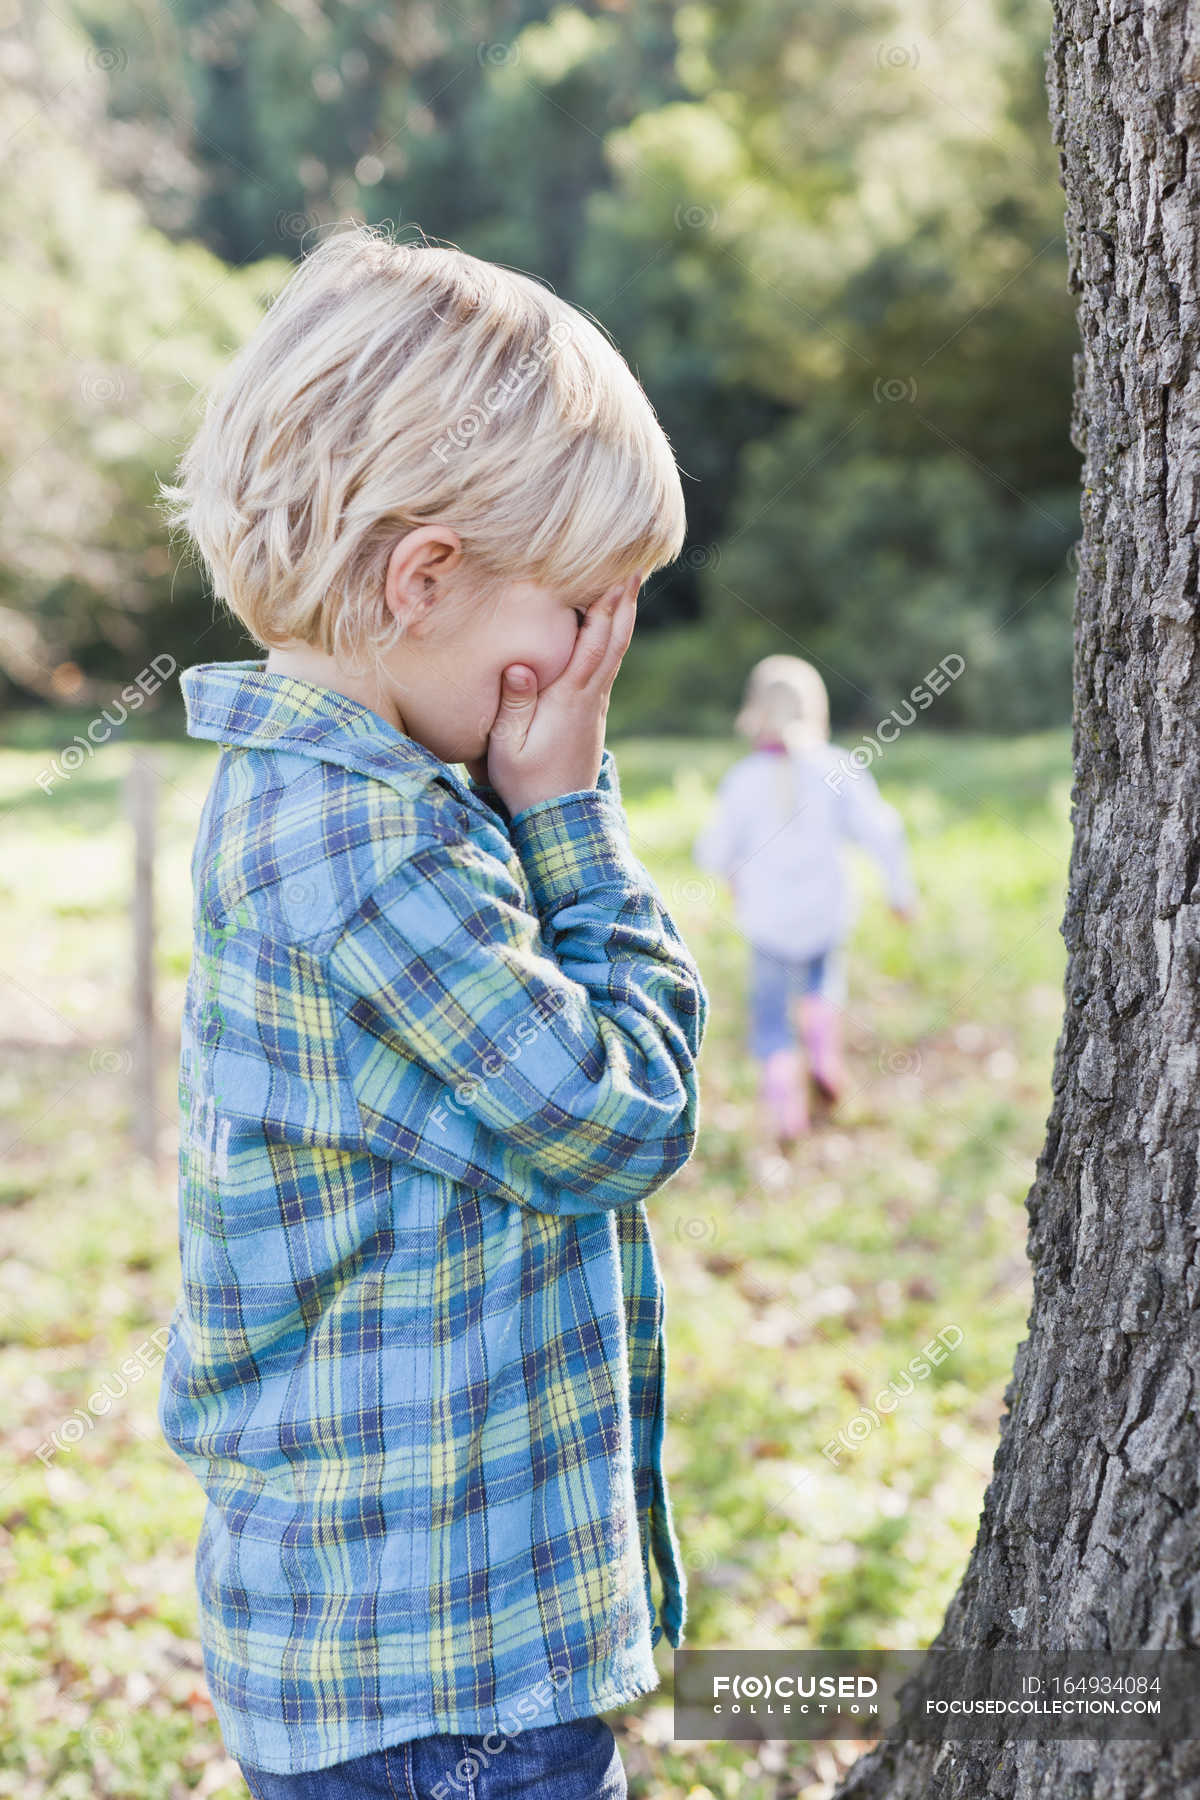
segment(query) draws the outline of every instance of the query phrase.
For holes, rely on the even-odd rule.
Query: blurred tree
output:
[[[198,392],[256,321],[273,276],[277,286],[291,265],[265,262],[236,273],[198,245],[177,247],[146,225],[136,200],[100,181],[92,146],[105,134],[104,73],[90,65],[77,32],[44,12],[32,37],[7,43],[7,86],[0,100],[0,151],[4,176],[0,204],[0,334],[8,377],[0,421],[0,668],[12,684],[54,698],[78,698],[85,673],[127,679],[159,651],[186,654],[203,639],[213,654],[227,653],[236,636],[214,614],[196,573],[184,566],[174,575],[155,502],[155,476],[169,470]]]
[[[92,40],[87,62],[107,83],[109,121],[87,144],[97,170],[136,192],[150,220],[237,263],[281,251],[295,257],[335,220],[358,215],[530,271],[601,321],[641,377],[678,454],[689,503],[689,540],[679,564],[655,577],[623,681],[629,707],[668,724],[692,722],[697,667],[714,662],[713,719],[730,716],[748,661],[766,648],[807,647],[827,671],[838,725],[870,724],[926,672],[931,651],[959,647],[970,669],[945,703],[944,718],[1014,726],[1061,716],[1070,691],[1069,554],[1079,523],[1066,425],[1072,340],[1053,154],[1038,105],[1044,25],[1039,0],[981,0],[969,12],[908,0],[798,12],[783,0],[653,0],[550,6],[523,0],[467,0],[452,9],[368,0],[353,8],[183,0],[74,0]],[[658,627],[674,646],[649,655]]]
[[[1070,550],[1078,535],[1078,492],[1067,428],[1073,336],[1052,144],[1044,127],[1030,131],[1030,96],[1042,87],[1038,9],[973,10],[960,39],[889,6],[869,15],[723,6],[689,8],[682,61],[703,101],[646,114],[609,141],[619,187],[594,201],[584,270],[606,272],[623,347],[665,375],[663,421],[694,458],[709,484],[691,508],[691,544],[711,650],[727,670],[731,696],[754,657],[790,645],[823,666],[839,724],[874,722],[952,647],[968,655],[968,669],[942,716],[1015,727],[1063,715],[1070,699]],[[666,672],[655,703],[658,716],[688,717],[687,697]],[[682,396],[670,373],[690,359],[696,375]]]

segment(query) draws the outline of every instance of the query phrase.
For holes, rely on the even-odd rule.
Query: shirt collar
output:
[[[404,734],[364,704],[334,690],[295,677],[267,671],[264,660],[242,660],[195,665],[180,672],[180,684],[186,708],[188,735],[229,745],[281,750],[339,764],[411,792],[434,779],[444,782],[458,799],[480,804],[480,798],[457,765],[448,764],[414,738]]]

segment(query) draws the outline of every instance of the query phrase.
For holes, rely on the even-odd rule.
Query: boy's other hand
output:
[[[534,673],[519,662],[504,669],[500,706],[490,732],[485,777],[504,801],[511,816],[539,801],[595,787],[603,757],[606,716],[612,685],[633,633],[640,577],[633,577],[592,605],[577,637],[570,661],[554,681],[538,692]]]

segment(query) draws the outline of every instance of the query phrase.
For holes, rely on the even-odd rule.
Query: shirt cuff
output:
[[[603,752],[601,766],[597,781],[597,791],[610,793],[620,805],[621,797],[617,766],[611,750],[606,747]]]
[[[509,826],[510,839],[522,860],[539,913],[544,913],[598,886],[642,889],[648,878],[630,845],[613,758],[606,748],[597,786],[537,802],[514,815]]]
[[[621,800],[617,767],[611,750],[606,746],[603,751],[601,765],[595,789],[578,791],[611,793],[619,804]],[[468,787],[489,805],[507,824],[512,821],[507,805],[496,790],[490,784],[468,777]]]

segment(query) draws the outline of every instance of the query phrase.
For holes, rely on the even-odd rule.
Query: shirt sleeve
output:
[[[876,860],[883,874],[889,901],[893,906],[908,907],[916,901],[916,890],[911,871],[903,822],[897,810],[883,799],[873,776],[865,767],[850,775],[840,786],[842,834],[869,852]]]
[[[507,832],[524,871],[523,884],[492,833],[436,838],[407,849],[345,927],[329,954],[330,978],[342,1002],[342,1037],[368,1146],[383,1157],[415,1160],[493,1194],[546,1213],[585,1214],[631,1205],[658,1189],[692,1154],[698,1123],[697,1057],[709,1006],[699,973],[646,870],[632,853],[608,751],[606,785],[537,803],[513,816]]]
[[[617,766],[611,750],[606,746],[603,752],[601,767],[596,784],[596,791],[611,793],[619,805],[621,798]],[[470,790],[484,800],[508,826],[511,822],[511,816],[507,804],[490,783],[468,776],[467,783]]]

